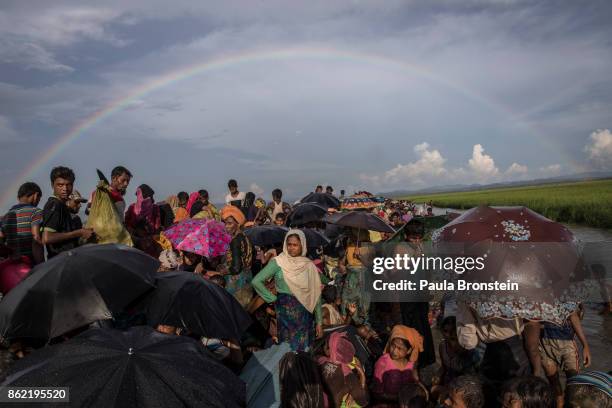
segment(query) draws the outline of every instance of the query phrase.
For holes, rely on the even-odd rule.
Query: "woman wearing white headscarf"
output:
[[[312,261],[305,256],[307,252],[306,238],[302,231],[292,229],[287,234],[284,241],[283,252],[268,263],[264,269],[260,271],[252,281],[252,285],[256,292],[268,303],[275,303],[279,342],[288,342],[294,351],[307,351],[316,337],[322,337],[321,290],[321,283],[318,270]],[[274,278],[277,294],[276,296],[266,288],[265,282]]]

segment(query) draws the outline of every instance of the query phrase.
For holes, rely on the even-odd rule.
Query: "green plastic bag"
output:
[[[93,242],[99,244],[114,243],[133,246],[133,242],[129,233],[121,221],[120,217],[114,204],[113,203],[109,193],[109,184],[102,179],[98,184],[97,188],[94,194],[89,216],[85,227],[94,229],[95,236]]]

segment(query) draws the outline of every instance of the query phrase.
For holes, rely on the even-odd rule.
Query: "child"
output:
[[[332,285],[326,285],[323,289],[321,294],[324,303],[322,306],[322,321],[324,327],[341,325],[350,323],[352,315],[356,312],[356,305],[353,303],[347,305],[347,311],[346,315],[342,315],[339,310],[339,307],[341,303],[341,299],[338,295],[338,292],[336,287]]]
[[[591,371],[585,371],[578,375],[568,379],[565,394],[565,406],[569,408],[612,408],[612,376],[603,372]]]
[[[423,338],[416,330],[402,325],[396,325],[392,331],[383,354],[376,363],[374,371],[374,379],[372,391],[378,400],[384,403],[397,403],[399,390],[406,384],[419,382],[419,379],[416,367],[419,353],[423,351]]]
[[[335,332],[329,336],[324,348],[324,355],[318,359],[318,363],[321,369],[322,378],[327,390],[331,407],[353,407],[366,406],[368,403],[368,393],[366,383],[366,376],[363,368],[359,360],[355,355],[355,349],[345,333]]]
[[[286,214],[284,213],[277,213],[274,220],[274,224],[278,226],[284,226],[286,222]]]
[[[505,389],[502,395],[502,406],[505,408],[548,408],[552,406],[552,393],[549,384],[542,378],[534,376],[528,376],[524,377],[518,377],[509,381],[505,386]]]
[[[542,322],[543,327],[540,340],[540,353],[545,374],[555,393],[556,403],[556,407],[562,407],[564,399],[563,392],[559,375],[559,370],[563,369],[567,378],[577,375],[580,369],[580,357],[577,345],[574,339],[577,336],[583,347],[583,363],[585,367],[589,367],[591,358],[589,346],[583,331],[578,313],[574,312],[568,318],[561,327],[552,323]]]
[[[428,393],[426,389],[422,384],[418,383],[414,383],[403,386],[398,395],[398,402],[400,408],[427,408],[429,405],[429,397]]]
[[[455,378],[461,375],[475,373],[477,364],[479,359],[476,349],[468,350],[464,349],[459,343],[457,338],[456,319],[454,316],[449,316],[442,321],[441,328],[443,339],[439,345],[439,353],[441,361],[441,366],[438,372],[438,376],[433,378],[432,385],[447,385]]]
[[[465,375],[455,378],[449,385],[449,394],[444,403],[446,407],[453,408],[482,408],[485,401],[481,383],[477,376],[469,375]]]

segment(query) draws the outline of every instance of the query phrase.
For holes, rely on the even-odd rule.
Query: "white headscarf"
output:
[[[312,314],[321,295],[321,283],[318,270],[312,261],[306,257],[307,249],[306,237],[301,230],[291,229],[286,234],[283,246],[283,252],[278,256],[274,258],[279,267],[282,269],[284,279],[292,293],[305,308]],[[301,256],[290,257],[287,250],[287,238],[292,235],[298,235],[302,246],[302,251]]]

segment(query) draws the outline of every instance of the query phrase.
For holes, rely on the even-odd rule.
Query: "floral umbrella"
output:
[[[164,231],[164,235],[172,244],[175,249],[195,253],[210,258],[224,255],[228,249],[231,241],[231,237],[225,230],[224,224],[215,220],[207,219],[188,219],[172,226]]]
[[[376,208],[384,203],[384,197],[365,196],[361,195],[362,196],[354,196],[343,199],[341,203],[341,210],[358,210]]]
[[[467,282],[517,282],[520,290],[516,291],[470,293],[468,303],[483,318],[499,317],[508,319],[518,317],[533,320],[544,320],[560,324],[573,312],[585,295],[584,280],[588,277],[575,237],[568,228],[525,207],[497,207],[479,206],[466,212],[432,234],[434,249],[439,255],[452,253],[459,256],[483,257],[485,266],[482,270],[471,269],[459,277]]]

